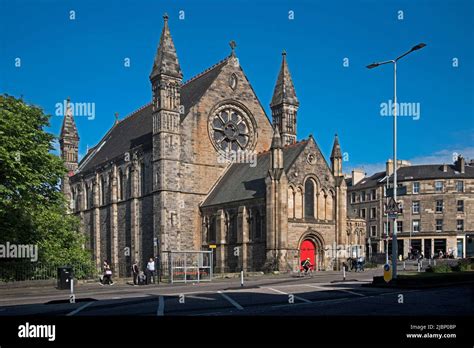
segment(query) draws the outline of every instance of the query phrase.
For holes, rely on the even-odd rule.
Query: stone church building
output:
[[[339,257],[345,258],[344,249],[337,257],[334,253],[336,245],[346,244],[353,232],[353,225],[346,213],[346,185],[342,171],[342,154],[336,135],[329,166],[313,137],[297,142],[297,113],[299,104],[284,52],[271,103],[271,122],[255,93],[234,52],[235,44],[231,41],[231,55],[185,82],[165,14],[163,29],[150,76],[152,101],[125,118],[116,122],[95,147],[91,148],[78,164],[78,134],[71,109],[66,112],[60,136],[61,155],[69,172],[63,181],[62,188],[70,203],[71,211],[80,217],[82,231],[88,238],[88,245],[98,266],[103,259],[108,259],[117,274],[126,275],[134,259],[143,264],[149,257],[169,251],[206,250],[214,246],[215,272],[249,271],[298,270],[300,259],[309,257],[317,269],[333,268]],[[255,161],[244,161],[252,156]]]

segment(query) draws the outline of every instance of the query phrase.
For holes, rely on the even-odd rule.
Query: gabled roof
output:
[[[265,197],[266,188],[265,183],[265,178],[270,168],[271,150],[257,154],[257,163],[255,167],[251,167],[249,163],[235,163],[231,165],[214,187],[202,204],[203,207],[217,205],[230,202],[260,198]],[[295,160],[305,147],[308,141],[307,140],[283,147],[284,168],[285,172],[288,172]]]
[[[111,128],[97,145],[84,157],[79,165],[78,172],[85,172],[91,170],[96,166],[122,155],[131,149],[141,145],[145,148],[149,148],[152,143],[152,107],[151,103],[144,106],[117,123]],[[183,120],[192,107],[198,102],[214,81],[228,61],[228,57],[186,82],[181,89],[181,104],[186,112],[182,117]]]

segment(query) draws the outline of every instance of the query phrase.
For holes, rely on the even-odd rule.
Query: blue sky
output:
[[[151,91],[148,79],[163,23],[162,14],[166,11],[170,17],[170,27],[186,81],[228,55],[230,39],[236,41],[239,60],[269,116],[269,105],[281,61],[281,51],[285,49],[300,105],[298,116],[298,139],[313,134],[325,155],[329,157],[334,135],[338,132],[343,152],[348,155],[344,164],[344,171],[361,166],[369,173],[382,168],[383,163],[392,155],[392,118],[381,116],[381,104],[393,98],[393,73],[390,64],[370,71],[364,67],[374,61],[392,59],[422,41],[428,46],[402,59],[398,67],[398,100],[419,107],[419,117],[399,117],[399,158],[410,160],[414,163],[451,162],[453,151],[474,159],[474,68],[473,64],[474,20],[474,2],[467,0],[441,1],[437,0],[421,1],[357,0],[353,1],[247,0],[214,1],[178,0],[104,1],[0,0],[0,28],[2,35],[0,50],[0,92],[23,97],[26,101],[40,106],[48,113],[55,114],[55,104],[70,96],[72,101],[95,103],[96,118],[76,117],[80,138],[80,154],[84,155],[87,146],[94,146],[113,124],[115,111],[124,117],[150,101]],[[63,118],[53,115],[50,131],[58,135]],[[130,67],[124,67],[125,58],[130,58]],[[21,66],[15,68],[16,58],[21,58]],[[71,10],[75,11],[75,20],[69,20]],[[179,11],[184,11],[185,19],[179,20]],[[289,19],[289,11],[293,11],[295,19]],[[452,67],[455,57],[459,66]],[[346,57],[350,66],[343,66]]]

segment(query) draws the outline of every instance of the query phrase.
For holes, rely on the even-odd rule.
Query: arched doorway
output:
[[[310,260],[310,262],[312,266],[312,270],[313,270],[317,269],[314,267],[316,264],[316,248],[315,244],[312,240],[308,239],[306,239],[301,242],[300,249],[300,269],[302,269],[301,265],[302,261],[307,259],[308,257]]]

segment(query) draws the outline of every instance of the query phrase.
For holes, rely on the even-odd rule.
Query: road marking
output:
[[[94,302],[89,302],[71,312],[69,312],[69,313],[65,315],[67,316],[72,316],[76,314],[87,307],[89,306]]]
[[[159,296],[159,303],[157,311],[157,316],[164,316],[164,300],[163,296]]]
[[[219,294],[224,297],[224,298],[238,309],[241,310],[243,310],[243,307],[238,303],[230,297],[221,291],[218,291]]]
[[[198,299],[210,301],[214,301],[216,300],[215,298],[200,296],[196,296],[192,295],[190,296],[186,296],[189,298]]]
[[[312,303],[313,302],[309,300],[299,296],[291,294],[295,297],[293,298],[295,298],[301,301],[308,303]],[[288,295],[290,295],[287,293],[273,288],[267,287],[265,288],[281,294]]]
[[[344,298],[340,299],[333,299],[309,302],[310,303],[305,303],[287,304],[273,305],[272,308],[286,307],[293,306],[302,305],[306,305],[311,304],[316,306],[318,305],[334,303],[346,302],[347,301],[357,299],[355,298]]]
[[[341,289],[333,287],[327,287],[329,288],[313,285],[307,284],[303,284],[306,286],[319,289],[322,290],[331,290],[344,292],[359,296],[364,297],[366,296],[363,294],[358,293],[345,289]]]

